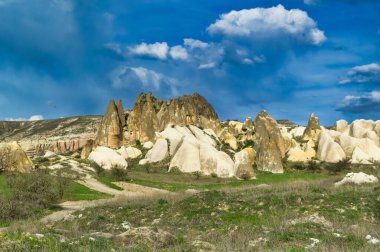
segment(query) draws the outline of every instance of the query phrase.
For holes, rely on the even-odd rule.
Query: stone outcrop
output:
[[[3,170],[17,172],[30,172],[34,167],[32,162],[17,142],[13,142],[3,145],[0,149],[0,169]]]
[[[262,171],[266,171],[274,173],[283,173],[282,159],[283,159],[290,146],[283,137],[278,126],[276,121],[265,111],[261,111],[257,116],[255,122],[255,141],[254,148],[256,152],[256,159],[257,169]]]
[[[253,166],[255,162],[256,154],[253,148],[245,148],[239,152],[235,153],[234,158],[235,162],[234,167],[235,172],[236,170],[236,177],[240,178],[241,179],[250,179],[255,178],[255,174],[253,168]]]
[[[306,143],[296,143],[296,145],[289,150],[287,154],[287,160],[293,162],[306,162],[312,159],[316,156],[316,152],[314,148],[315,146],[314,141],[310,140]]]
[[[158,139],[151,150],[147,154],[145,159],[141,160],[139,164],[151,163],[155,161],[160,161],[169,156],[170,158],[169,170],[178,169],[182,172],[186,173],[199,172],[205,175],[215,175],[219,177],[230,177],[235,176],[234,163],[230,156],[224,152],[217,149],[217,145],[219,142],[214,132],[210,129],[203,130],[193,125],[189,125],[188,127],[176,126],[169,124],[165,129],[165,130],[157,134]],[[154,156],[160,156],[156,159],[153,159]]]
[[[309,119],[308,124],[304,132],[303,137],[304,140],[308,140],[317,141],[319,138],[321,132],[321,128],[319,124],[319,120],[318,117],[315,117],[314,114],[311,114]]]
[[[361,172],[357,173],[349,173],[340,181],[335,183],[335,186],[340,186],[346,184],[354,184],[358,185],[365,184],[377,183],[379,182],[378,178],[372,175],[369,175],[365,173]]]
[[[103,146],[108,147],[114,149],[119,149],[123,142],[123,132],[122,119],[121,121],[118,108],[113,99],[109,103],[108,107],[99,127],[95,141],[95,146]]]
[[[83,146],[81,154],[81,159],[87,159],[90,154],[92,151],[94,147],[94,140],[88,140],[84,146]]]
[[[321,134],[321,136],[319,142],[317,156],[320,161],[323,161],[331,163],[336,163],[345,159],[346,158],[346,154],[345,153],[339,144],[334,141],[334,140],[326,130]]]
[[[142,152],[138,149],[130,146],[128,147],[123,146],[118,150],[117,151],[123,158],[128,159],[135,159],[141,156],[142,154]]]
[[[182,96],[175,99],[171,99],[166,102],[160,99],[155,98],[150,92],[146,94],[142,93],[138,97],[133,108],[128,115],[127,123],[128,131],[127,138],[128,142],[132,142],[138,140],[142,142],[154,140],[155,136],[155,132],[159,132],[165,129],[168,124],[173,124],[182,126],[191,125],[195,125],[199,127],[217,129],[220,125],[217,114],[210,104],[200,94],[194,94],[190,96]]]
[[[95,148],[95,150],[91,152],[88,158],[88,159],[93,161],[103,168],[107,170],[109,170],[114,166],[116,166],[127,169],[128,165],[127,161],[116,151],[112,149],[105,147],[100,146]]]

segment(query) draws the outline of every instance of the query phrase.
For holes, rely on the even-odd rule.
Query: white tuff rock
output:
[[[346,184],[354,184],[359,185],[369,183],[378,183],[378,178],[372,175],[368,175],[362,172],[358,172],[360,173],[349,173],[340,181],[336,183],[335,182],[335,186],[340,186]]]
[[[129,167],[127,162],[119,153],[112,149],[105,147],[98,146],[95,150],[91,152],[88,158],[88,159],[93,161],[103,168],[108,170],[112,168],[112,166],[116,166],[115,165],[125,168]]]

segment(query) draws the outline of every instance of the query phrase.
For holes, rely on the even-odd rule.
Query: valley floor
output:
[[[74,193],[61,204],[59,209],[42,218],[38,217],[11,223],[0,235],[0,247],[2,251],[265,251],[302,251],[306,250],[325,251],[380,251],[380,244],[375,241],[380,238],[380,184],[361,186],[349,186],[335,187],[334,182],[342,178],[346,172],[331,175],[326,172],[314,173],[303,171],[290,171],[284,174],[259,174],[256,180],[246,181],[231,179],[226,180],[209,177],[197,177],[181,174],[169,174],[162,172],[146,172],[132,169],[121,183],[107,174],[100,177],[86,170],[78,185],[85,187],[90,192],[97,190],[96,197],[86,198]],[[368,167],[372,174],[379,176],[379,168]],[[0,186],[4,184],[0,178]]]

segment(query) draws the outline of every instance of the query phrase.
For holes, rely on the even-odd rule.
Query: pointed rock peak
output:
[[[317,117],[312,113],[309,118],[308,124],[304,132],[303,137],[304,140],[311,140],[315,141],[319,138],[321,130],[321,128],[319,124],[319,118]]]
[[[124,112],[124,109],[122,103],[123,102],[119,99],[116,105],[118,113],[122,126],[123,128],[126,124],[125,116]]]
[[[103,118],[98,130],[97,137],[95,141],[95,146],[103,146],[111,148],[119,148],[122,143],[123,135],[123,129],[119,114],[118,109],[113,99],[109,103],[107,110]]]

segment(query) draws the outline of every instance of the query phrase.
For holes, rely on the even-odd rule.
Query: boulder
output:
[[[341,146],[332,139],[328,132],[328,130],[324,130],[321,135],[319,142],[317,156],[320,161],[323,161],[331,163],[336,163],[345,159],[346,155]]]
[[[371,139],[365,138],[356,138],[349,136],[346,134],[342,134],[339,139],[340,143],[340,145],[343,149],[347,156],[349,156],[353,155],[354,149],[357,147],[359,147],[361,151],[362,151],[369,157],[368,161],[371,160],[379,161],[380,159],[380,149]]]
[[[117,166],[127,169],[128,165],[127,161],[116,151],[110,148],[100,146],[95,148],[95,150],[91,152],[88,158],[88,159],[93,161],[103,168],[107,170],[110,170],[113,166]]]
[[[51,151],[46,151],[43,157],[48,158],[50,158],[56,156],[57,154]]]
[[[360,119],[362,120],[357,120],[353,121],[350,127],[350,136],[357,138],[364,138],[367,132],[372,131],[373,131],[375,126],[375,122],[371,120],[366,120]]]
[[[283,173],[282,158],[284,157],[290,146],[290,143],[287,143],[284,138],[283,138],[279,129],[277,123],[267,112],[263,111],[258,114],[255,121],[255,129],[256,131],[254,148],[256,152],[256,157],[257,169],[262,171],[266,171],[274,173]]]
[[[150,141],[148,141],[144,143],[143,146],[144,149],[151,149],[154,145],[154,143]]]
[[[254,151],[253,148],[246,148],[238,152],[234,155],[235,164],[234,165],[234,169],[236,172],[236,177],[240,178],[241,179],[250,179],[255,178],[255,174],[253,168],[253,166],[255,162],[255,156],[256,156]]]
[[[224,152],[219,151],[212,146],[205,143],[200,143],[200,147],[199,151],[201,168],[201,172],[206,175],[210,175],[214,174],[219,177],[230,177],[235,176],[236,173],[234,169],[234,163],[230,156]]]
[[[340,186],[346,184],[354,184],[359,185],[364,184],[377,183],[379,182],[378,178],[372,175],[368,175],[362,172],[358,172],[360,173],[349,173],[340,181],[335,183],[335,186]]]
[[[146,155],[146,159],[150,160],[149,161],[149,163],[153,163],[161,161],[165,159],[169,155],[168,148],[168,143],[166,139],[160,138],[159,140],[158,138],[152,149],[149,150]]]
[[[308,124],[304,132],[303,137],[304,140],[310,140],[317,141],[319,137],[321,132],[321,128],[319,124],[319,120],[317,116],[316,118],[312,113],[309,118]]]
[[[118,109],[113,99],[109,103],[107,110],[103,118],[98,130],[97,135],[95,142],[95,146],[103,146],[108,147],[114,149],[118,149],[122,145],[123,139],[123,128],[121,120],[119,114]]]
[[[182,142],[185,136],[182,134],[176,129],[175,129],[173,125],[168,125],[168,127],[166,127],[164,131],[162,131],[159,135],[169,141],[169,154],[173,156],[178,149]]]
[[[2,147],[0,147],[0,170],[12,171],[19,172],[30,172],[34,167],[33,163],[23,150],[20,145],[16,142],[11,142]]]
[[[117,152],[125,159],[135,159],[141,156],[142,154],[142,152],[138,149],[130,146],[128,147],[122,146]]]
[[[219,137],[224,142],[229,145],[229,147],[233,149],[233,150],[237,150],[238,148],[238,142],[236,138],[232,133],[228,131],[228,128],[225,128],[220,132]]]
[[[191,138],[185,137],[182,143],[177,151],[171,160],[169,170],[173,169],[175,167],[179,169],[180,171],[185,173],[200,172],[201,170],[200,152],[200,148],[199,143],[191,140]]]
[[[310,141],[303,146],[299,145],[293,147],[288,151],[287,156],[288,156],[287,160],[293,162],[306,162],[312,159],[316,156],[316,152],[314,149],[314,143],[312,140],[308,140]]]
[[[373,159],[359,147],[357,145],[354,150],[352,156],[351,163],[356,164],[373,164],[370,161]]]

